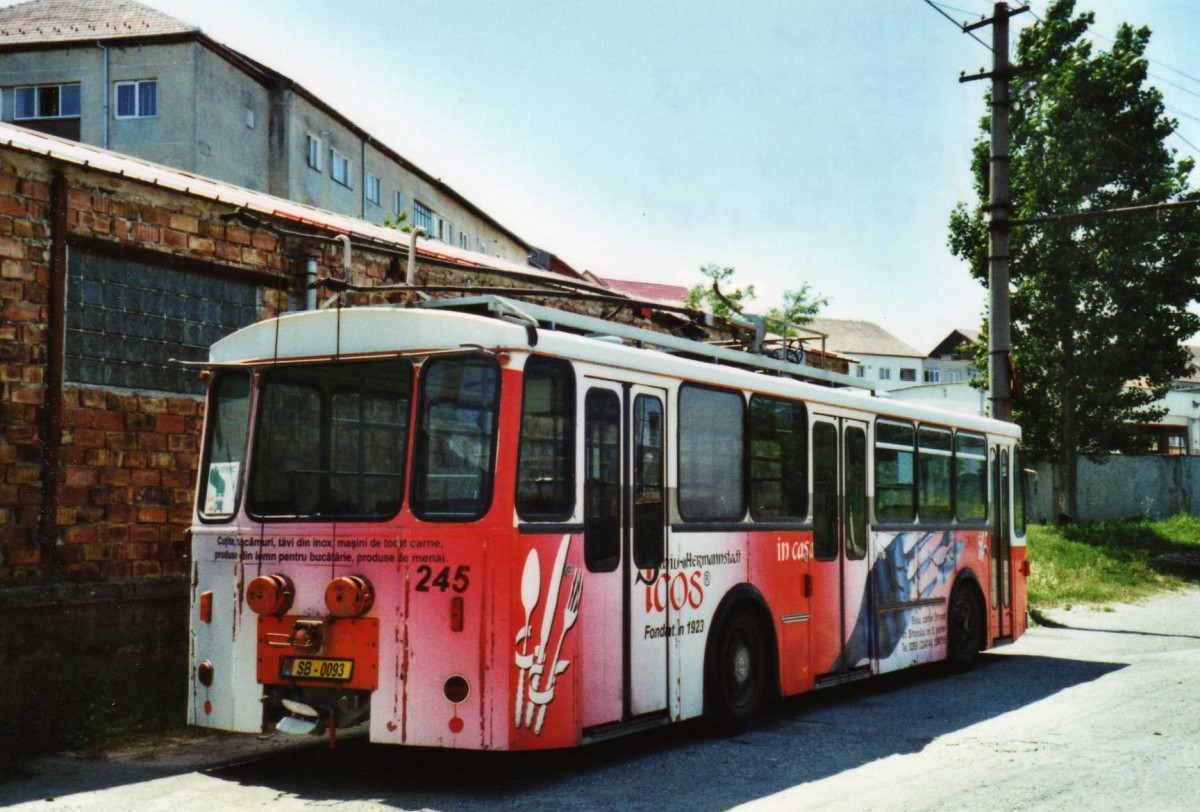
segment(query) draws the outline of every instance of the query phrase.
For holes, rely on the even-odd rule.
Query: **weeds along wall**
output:
[[[0,659],[7,679],[0,697],[0,760],[114,728],[143,715],[183,722],[187,655],[188,527],[203,417],[202,387],[196,373],[167,365],[167,358],[203,359],[211,342],[249,323],[304,305],[303,274],[309,256],[324,269],[341,268],[341,247],[318,228],[309,239],[284,234],[306,226],[265,217],[237,219],[232,206],[0,145],[0,629]],[[399,276],[404,266],[397,253],[356,247],[349,279],[356,284],[379,284]],[[457,285],[481,281],[484,270],[423,261],[418,279],[432,284]],[[358,294],[353,303],[383,302],[379,294]],[[491,286],[517,284],[489,277]]]

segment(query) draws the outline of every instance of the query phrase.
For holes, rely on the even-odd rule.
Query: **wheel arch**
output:
[[[781,697],[781,683],[778,633],[766,600],[758,589],[747,583],[742,583],[729,590],[722,599],[714,613],[712,622],[705,644],[702,693],[707,699],[708,693],[708,683],[712,670],[717,644],[723,631],[724,624],[739,611],[747,611],[755,618],[766,635],[769,680],[767,700],[774,701]]]

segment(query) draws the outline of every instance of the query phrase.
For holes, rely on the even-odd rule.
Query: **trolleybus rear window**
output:
[[[329,364],[280,369],[264,373],[258,415],[252,479],[248,496],[249,513],[259,517],[294,518],[382,519],[396,515],[402,502],[412,383],[412,366],[406,361]]]
[[[199,479],[199,513],[206,520],[229,519],[236,511],[242,478],[250,410],[250,376],[246,371],[219,372],[211,387],[205,461]]]
[[[500,381],[499,367],[491,355],[474,354],[434,358],[423,366],[419,414],[414,453],[412,501],[413,512],[420,518],[433,521],[471,521],[484,515],[491,503]]]

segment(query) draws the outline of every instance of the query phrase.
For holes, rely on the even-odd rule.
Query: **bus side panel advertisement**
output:
[[[874,539],[874,558],[870,576],[876,598],[876,650],[879,674],[942,659],[947,655],[947,610],[956,575],[963,568],[986,573],[987,557],[987,534],[983,531],[959,531],[938,530],[877,534]]]

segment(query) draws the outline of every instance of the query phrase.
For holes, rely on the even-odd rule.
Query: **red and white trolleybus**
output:
[[[1025,630],[1027,566],[1017,427],[812,383],[805,375],[848,384],[849,377],[549,308],[489,296],[404,307],[361,307],[290,314],[243,329],[213,346],[203,455],[194,519],[189,722],[227,730],[332,731],[367,721],[374,742],[477,749],[555,748],[703,715],[727,730],[747,727],[764,701],[935,661],[970,662],[979,651],[1016,638]]]

